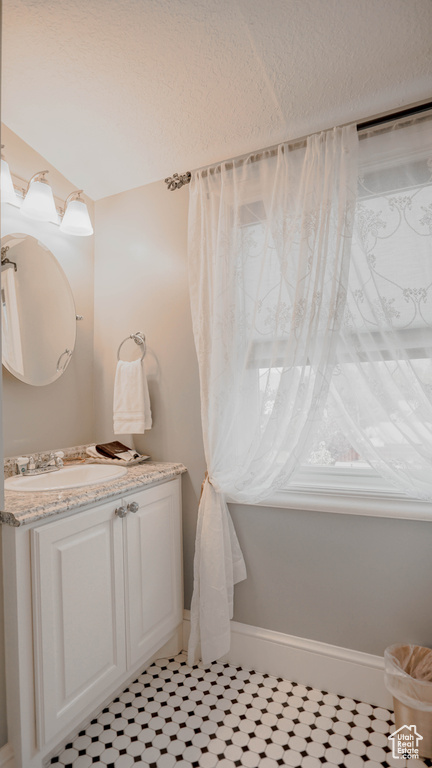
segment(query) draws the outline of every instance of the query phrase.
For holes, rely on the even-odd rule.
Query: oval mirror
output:
[[[61,376],[68,364],[75,346],[76,332],[76,312],[72,292],[68,281],[58,261],[45,245],[35,238],[24,234],[11,234],[1,239],[1,296],[2,328],[2,363],[18,379],[28,384],[39,386],[49,384]]]

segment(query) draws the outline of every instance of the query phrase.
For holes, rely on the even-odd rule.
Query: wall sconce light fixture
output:
[[[67,234],[81,236],[88,236],[93,234],[93,229],[87,207],[85,202],[80,196],[84,190],[78,190],[71,193],[67,198],[65,202],[65,209],[60,227],[61,231]]]
[[[21,207],[21,211],[23,215],[29,218],[40,221],[58,223],[58,217],[56,209],[52,190],[45,176],[49,171],[35,173],[28,183],[27,189]]]
[[[65,234],[79,236],[89,236],[93,234],[93,229],[86,203],[81,197],[83,190],[74,191],[67,198],[63,207],[56,207],[52,189],[49,183],[45,177],[48,171],[37,172],[30,180],[24,189],[15,188],[7,162],[2,155],[1,162],[1,203],[8,203],[20,208],[23,215],[29,218],[43,222],[50,222],[60,226],[60,230]],[[26,182],[18,177],[14,177],[20,181]]]
[[[1,158],[1,201],[6,202],[15,206],[19,207],[19,201],[14,188],[8,163],[7,162],[2,153]],[[2,150],[5,145],[1,145]]]

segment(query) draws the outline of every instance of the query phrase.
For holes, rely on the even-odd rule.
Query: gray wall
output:
[[[387,644],[400,641],[432,645],[432,620],[429,609],[432,571],[430,563],[431,523],[248,506],[231,505],[232,515],[247,564],[249,578],[235,588],[235,619],[240,622],[380,655]],[[162,182],[99,201],[96,205],[96,289],[95,342],[97,366],[97,439],[112,438],[112,391],[117,343],[131,331],[143,330],[160,363],[160,381],[149,380],[155,418],[153,429],[135,443],[158,459],[183,461],[190,471],[184,479],[185,606],[189,608],[192,590],[194,540],[198,499],[204,468],[200,423],[198,371],[193,344],[186,277],[187,221],[188,188],[170,194]]]
[[[430,608],[432,573],[431,559],[432,523],[424,522],[239,505],[232,504],[230,508],[248,570],[248,579],[236,586],[234,620],[292,635],[379,655],[392,643],[399,642],[432,646],[432,618]]]
[[[2,236],[14,232],[25,232],[39,239],[54,253],[71,286],[77,313],[83,315],[83,321],[77,323],[77,336],[75,350],[66,372],[55,382],[46,386],[36,387],[20,382],[3,367],[3,420],[4,456],[10,456],[81,444],[92,441],[93,429],[93,307],[94,296],[93,273],[93,237],[66,237],[53,225],[25,220],[14,206],[4,206],[2,218]],[[48,177],[55,194],[64,200],[75,187],[43,158],[5,126],[2,124],[2,141],[6,146],[6,155],[11,171],[28,180],[37,170],[48,168],[50,172]],[[93,201],[87,200],[90,214],[93,215]]]
[[[95,278],[95,397],[96,439],[100,442],[114,439],[112,420],[113,387],[119,343],[132,332],[141,331],[146,335],[148,352],[145,361],[148,378],[153,420],[152,429],[133,439],[123,435],[117,438],[158,460],[183,462],[189,471],[183,478],[184,569],[186,584],[191,585],[195,527],[200,488],[205,469],[201,430],[198,369],[193,339],[189,301],[186,257],[188,193],[187,187],[173,193],[168,191],[162,181],[98,201],[96,207]],[[130,340],[122,347],[122,358],[137,356],[139,352],[135,344]]]

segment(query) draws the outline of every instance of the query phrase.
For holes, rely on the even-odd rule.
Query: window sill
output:
[[[432,522],[432,503],[411,498],[388,487],[380,477],[369,468],[359,468],[353,471],[331,467],[316,469],[305,467],[289,488],[275,492],[257,505],[262,506],[343,514],[423,521]],[[227,497],[227,501],[232,504],[239,503]]]

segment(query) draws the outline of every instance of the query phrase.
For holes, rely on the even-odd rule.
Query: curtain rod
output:
[[[380,117],[374,118],[357,124],[357,132],[362,132],[386,123],[406,118],[432,110],[432,101],[424,103],[395,112],[388,113]],[[183,174],[174,173],[172,177],[165,178],[165,182],[169,191],[174,191],[191,182],[191,172],[187,172]],[[215,166],[219,165],[223,162],[232,162],[233,164],[237,161],[249,155],[259,156],[266,152],[272,152],[280,145],[274,145],[269,147],[245,154],[232,159],[216,163]],[[296,145],[300,145],[305,142],[307,137],[304,137],[288,143]]]
[[[363,131],[391,121],[407,118],[427,111],[432,110],[432,101],[409,108],[407,108],[397,112],[390,113],[380,117],[362,122],[357,124],[357,132]]]

